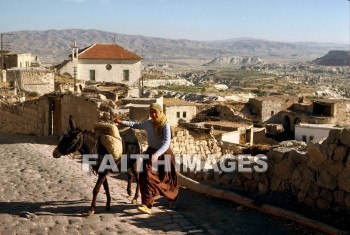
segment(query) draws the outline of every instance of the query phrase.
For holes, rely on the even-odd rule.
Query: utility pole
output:
[[[74,92],[77,93],[76,77],[77,73],[77,67],[73,67],[74,71],[73,69],[74,84]]]
[[[3,47],[11,45],[10,44],[10,42],[7,42],[3,40],[4,38],[4,36],[11,36],[14,34],[8,33],[1,33],[0,35],[1,43],[0,41],[1,47],[1,62],[0,69],[4,69],[5,66],[4,65],[5,62],[4,57],[5,52],[4,51],[5,48]]]
[[[349,25],[349,50],[350,48],[350,23]],[[350,0],[348,0],[349,2],[349,18],[350,16]],[[350,21],[349,20],[349,22],[350,22]]]

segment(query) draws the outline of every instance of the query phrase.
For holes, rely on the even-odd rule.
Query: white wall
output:
[[[90,80],[90,70],[95,70],[95,80],[98,81],[113,82],[122,83],[127,85],[131,85],[137,81],[141,76],[141,61],[123,60],[109,60],[87,59],[80,59],[78,66],[78,78],[86,81]],[[129,70],[129,81],[123,81],[123,70]],[[111,70],[107,70],[106,67],[107,64],[109,64],[112,66]]]
[[[190,121],[196,114],[196,106],[194,105],[186,105],[182,106],[180,105],[178,106],[166,106],[165,109],[165,113],[168,121],[171,126],[177,126],[178,124],[178,120],[181,119],[185,120],[186,122],[190,122]],[[178,119],[177,114],[179,112],[180,112],[180,116]],[[184,112],[186,112],[186,117],[183,117]]]
[[[18,54],[17,63],[18,63],[18,67],[29,67],[31,66],[32,58],[31,54],[29,53],[25,53],[21,54]]]
[[[0,73],[0,82],[7,82],[6,75],[6,70],[2,70]]]
[[[237,144],[240,144],[240,131],[232,131],[234,132],[229,132],[222,134],[221,141]]]
[[[295,140],[302,141],[303,141],[303,135],[306,136],[306,143],[310,142],[310,137],[314,138],[312,139],[317,139],[325,137],[328,137],[330,129],[341,129],[339,128],[329,127],[325,127],[319,126],[320,127],[315,126],[311,126],[295,125]]]
[[[78,68],[78,64],[77,61],[70,61],[62,67],[58,72],[62,75],[66,73],[70,74],[72,78],[73,76],[74,78],[74,67]],[[77,73],[77,77],[78,79],[78,75]]]
[[[129,94],[130,97],[139,97],[139,92],[138,81],[141,77],[141,61],[131,60],[114,60],[92,59],[80,59],[78,62],[74,61],[70,61],[64,66],[59,70],[60,74],[69,73],[73,78],[74,74],[74,67],[77,67],[76,76],[77,79],[88,81],[90,80],[90,70],[95,70],[95,81],[100,82],[112,82],[121,83],[126,85],[130,87]],[[129,80],[125,82],[123,75],[123,70],[129,70]],[[109,63],[112,67],[109,71],[106,67]]]

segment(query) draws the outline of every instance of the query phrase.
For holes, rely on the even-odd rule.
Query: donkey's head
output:
[[[67,155],[74,152],[79,150],[82,146],[83,140],[82,136],[83,132],[77,128],[76,127],[72,116],[70,114],[69,120],[70,130],[67,130],[64,134],[60,136],[59,142],[57,146],[53,152],[53,156],[54,158],[58,158],[62,156],[63,155]]]

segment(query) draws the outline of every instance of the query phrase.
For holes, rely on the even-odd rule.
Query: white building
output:
[[[225,142],[237,144],[246,144],[253,145],[253,125],[241,123],[237,123],[224,121],[212,121],[208,122],[205,122],[203,126],[210,129],[210,134],[217,140],[219,140]]]
[[[17,68],[21,68],[36,67],[40,66],[40,61],[39,63],[38,57],[32,56],[31,53],[6,53],[8,54],[4,54],[4,63],[3,65],[5,70],[8,69],[16,67]]]
[[[295,140],[302,141],[306,142],[307,143],[314,139],[327,138],[329,134],[329,131],[333,129],[344,129],[340,127],[335,127],[334,125],[330,124],[311,124],[301,123],[297,125],[295,125]]]
[[[164,113],[166,114],[167,120],[171,127],[172,126],[177,126],[180,119],[185,120],[183,121],[189,122],[196,116],[197,112],[197,107],[195,103],[187,102],[179,99],[173,98],[164,98]]]
[[[109,82],[121,83],[129,86],[129,97],[139,97],[141,72],[141,57],[115,44],[94,44],[79,51],[77,46],[73,46],[72,51],[71,59],[64,62],[57,66],[57,71],[61,74],[68,74],[77,79],[88,81]]]

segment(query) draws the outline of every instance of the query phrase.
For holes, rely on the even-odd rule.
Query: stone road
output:
[[[259,233],[268,234],[308,234],[316,232],[291,223],[266,216],[253,211],[243,210],[234,210],[238,206],[230,203],[204,197],[181,188],[177,210],[166,210],[166,202],[163,197],[158,199],[152,215],[140,214],[136,209],[136,205],[130,204],[131,199],[126,192],[126,183],[122,175],[115,177],[109,177],[109,184],[111,189],[112,203],[110,212],[104,209],[106,199],[102,188],[98,197],[96,214],[90,217],[86,216],[92,197],[92,190],[97,178],[93,175],[81,171],[81,165],[78,160],[70,157],[63,157],[55,160],[51,155],[56,139],[50,138],[16,135],[0,134],[0,234],[120,234],[255,234]]]

